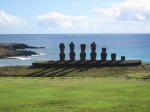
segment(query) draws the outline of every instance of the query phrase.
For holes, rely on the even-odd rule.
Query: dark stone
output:
[[[46,47],[41,47],[29,46],[26,44],[12,44],[12,48],[15,49],[27,49],[25,48],[36,49],[44,48]]]
[[[106,48],[102,48],[102,53],[106,53]]]
[[[90,53],[91,59],[91,61],[95,61],[96,59],[97,54],[96,54],[95,50],[96,52],[96,45],[94,41],[91,45],[91,51],[93,52]]]
[[[16,54],[16,56],[27,56],[36,55],[38,53],[31,51],[18,51]]]
[[[45,68],[45,67],[52,68],[57,67],[55,68],[61,67],[65,68],[64,67],[70,68],[69,67],[75,68],[76,66],[78,70],[79,69],[77,72],[81,72],[85,71],[89,69],[89,67],[99,67],[97,68],[101,67],[99,68],[104,67],[124,67],[128,66],[126,67],[138,66],[142,64],[142,61],[140,60],[131,60],[127,61],[129,60],[123,61],[121,62],[120,60],[112,61],[108,60],[110,61],[105,61],[105,62],[97,60],[97,61],[92,62],[89,60],[85,61],[81,61],[77,60],[76,62],[76,60],[72,62],[69,61],[71,60],[61,61],[55,60],[57,61],[50,61],[44,62],[44,63],[40,61],[35,61],[37,62],[32,63],[32,67],[36,67]]]
[[[125,61],[125,56],[121,56],[121,61]]]
[[[75,46],[72,41],[70,45],[69,44],[70,49],[70,53],[69,54],[71,62],[72,61],[76,60],[75,59],[75,55],[74,48]]]
[[[60,61],[64,61],[65,59],[65,55],[64,51],[65,47],[64,43],[60,43],[59,49],[60,47],[60,52],[59,57],[60,55]]]
[[[13,57],[24,56],[28,56],[37,55],[37,53],[33,51],[26,50],[26,48],[31,49],[36,49],[43,48],[45,47],[41,47],[29,46],[25,44],[10,43],[0,43],[0,49],[3,51],[8,51],[6,52],[1,52],[0,55],[0,59],[17,59]]]
[[[82,44],[80,45],[81,49],[80,58],[81,61],[85,61],[86,55],[85,51],[86,47],[86,44]]]
[[[116,61],[116,53],[112,53],[111,55],[111,59],[112,61]]]
[[[106,49],[107,48],[102,48],[101,59],[102,61],[106,61],[107,56]]]

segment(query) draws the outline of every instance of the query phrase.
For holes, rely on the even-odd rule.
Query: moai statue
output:
[[[60,47],[60,51],[59,58],[60,56],[60,61],[64,61],[65,59],[65,55],[64,51],[65,47],[64,43],[60,43],[59,49]]]
[[[86,47],[86,44],[82,44],[80,45],[81,49],[80,58],[81,61],[85,61],[86,55],[85,51]]]
[[[102,61],[106,61],[107,56],[106,49],[107,48],[102,48],[101,59]]]
[[[112,61],[116,61],[116,53],[112,53],[111,55],[111,59]]]
[[[69,54],[71,62],[72,61],[76,60],[75,59],[75,55],[74,48],[75,46],[72,41],[70,45],[69,44],[70,49],[70,53]]]
[[[94,41],[91,45],[91,51],[93,52],[90,53],[91,59],[91,61],[95,61],[96,59],[97,54],[96,54],[95,50],[96,52],[96,45]]]
[[[125,56],[121,56],[121,61],[125,61]]]

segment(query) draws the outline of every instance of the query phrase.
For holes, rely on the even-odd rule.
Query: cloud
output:
[[[112,7],[104,8],[96,8],[91,11],[96,12],[102,13],[107,17],[114,19],[125,21],[150,21],[150,0],[127,0],[127,1],[120,3],[116,3],[111,6]]]
[[[23,25],[27,24],[26,23],[26,21],[22,19],[21,19],[18,17],[10,15],[5,13],[4,11],[0,10],[0,25],[3,26],[7,26],[5,27],[10,26]]]
[[[34,19],[38,20],[38,26],[43,27],[88,27],[88,17],[84,16],[73,16],[62,14],[55,12],[52,12],[38,16],[34,17]]]

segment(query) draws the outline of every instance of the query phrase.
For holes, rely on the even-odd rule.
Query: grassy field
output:
[[[150,63],[139,66],[133,67],[103,67],[97,68],[85,67],[87,68],[81,67],[64,67],[52,68],[54,67],[48,68],[35,68],[28,66],[10,66],[0,67],[0,112],[61,112],[149,112],[150,108],[150,79],[144,80],[141,78],[150,78]]]
[[[85,67],[63,67],[39,68],[35,68],[28,66],[8,66],[0,67],[0,76],[6,76],[27,77],[81,77],[85,76],[94,77],[105,77],[103,76],[114,77],[118,76],[120,77],[125,76],[129,77],[136,78],[150,77],[150,64],[146,64],[144,65],[132,67],[101,67],[97,68]]]
[[[53,80],[49,77],[34,77],[34,79],[31,77],[10,77],[4,78],[6,77],[0,77],[0,112],[149,112],[150,108],[150,84],[149,80],[145,80],[147,81],[133,79],[131,80],[127,80],[123,77],[117,77],[119,78],[111,77],[95,77],[97,78],[89,77],[66,77],[62,79],[61,77],[55,77]]]

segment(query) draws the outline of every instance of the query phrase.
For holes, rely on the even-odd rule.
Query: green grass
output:
[[[137,80],[133,79],[131,80],[127,80],[123,77],[117,77],[119,78],[111,77],[106,78],[102,77],[96,77],[95,79],[92,77],[83,77],[85,78],[78,77],[74,77],[74,79],[71,77],[66,77],[62,80],[61,77],[55,77],[53,80],[49,77],[44,77],[42,80],[42,77],[34,77],[34,79],[31,77],[25,77],[24,79],[21,77],[9,77],[5,78],[0,76],[0,112],[149,112],[150,108],[150,84],[149,80],[144,81],[142,80]]]
[[[35,68],[27,66],[8,66],[0,67],[0,76],[12,76],[29,77],[78,77],[87,76],[91,77],[96,76],[100,77],[103,76],[122,76],[127,76],[135,78],[139,78],[148,77],[150,76],[150,65],[140,65],[142,66],[130,67],[102,67],[97,68],[85,67],[86,68],[78,67],[61,67],[43,68]]]

